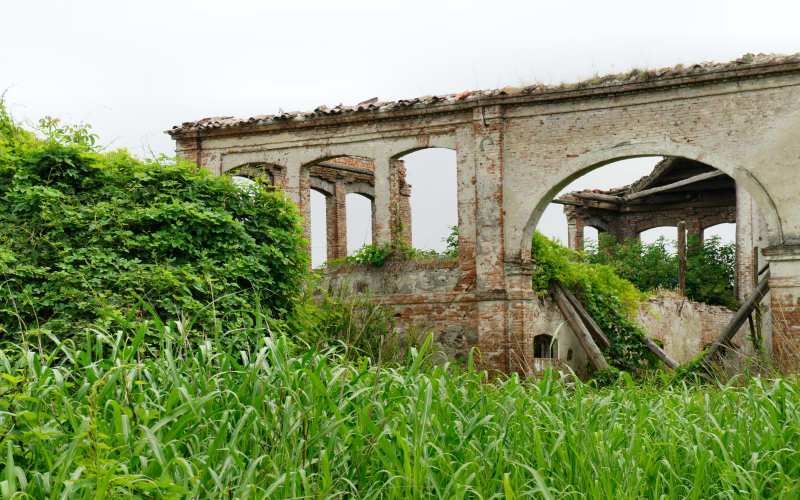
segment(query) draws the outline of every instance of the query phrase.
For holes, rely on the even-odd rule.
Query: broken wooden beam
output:
[[[601,348],[606,349],[611,346],[610,342],[605,334],[593,318],[583,306],[577,297],[573,294],[561,283],[557,281],[553,284],[561,290],[575,309],[595,341]],[[680,365],[674,360],[654,342],[642,334],[641,340],[644,345],[663,362],[668,368],[673,369]]]
[[[691,177],[665,185],[643,190],[625,195],[623,198],[624,201],[629,201],[650,195],[682,187],[706,180],[712,179],[726,174],[723,172],[716,170],[712,172],[708,172]]]
[[[665,365],[671,369],[677,368],[680,365],[668,355],[660,346],[650,339],[644,335],[642,335],[641,340],[646,347],[662,361]]]
[[[596,193],[591,191],[580,191],[571,193],[574,196],[584,199],[594,200],[615,203],[621,203],[624,201],[622,197],[600,193]]]
[[[555,280],[550,285],[550,291],[570,327],[587,355],[592,366],[597,370],[607,370],[609,366],[605,358],[586,327],[582,322],[580,317],[560,288],[555,285]]]
[[[702,360],[709,360],[716,356],[724,345],[729,345],[732,339],[747,319],[752,311],[756,308],[768,291],[768,282],[770,275],[770,271],[768,269],[763,277],[759,282],[756,288],[745,301],[728,324],[723,330],[717,340],[714,341],[704,356]]]
[[[585,204],[581,202],[577,201],[558,198],[552,200],[551,203],[564,205],[577,206],[584,206]]]
[[[610,347],[610,341],[602,330],[585,308],[578,298],[561,283],[557,281],[553,284],[559,288],[569,301],[580,317],[595,342],[602,349],[606,349]]]

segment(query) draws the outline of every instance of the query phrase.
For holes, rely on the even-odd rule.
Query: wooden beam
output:
[[[622,197],[588,191],[581,191],[570,193],[573,195],[579,197],[583,199],[587,199],[615,203],[621,203],[624,201]]]
[[[766,294],[769,288],[768,283],[771,271],[767,270],[764,276],[759,282],[757,288],[751,293],[737,312],[728,324],[723,330],[717,340],[714,341],[702,359],[707,360],[714,358],[719,352],[723,345],[728,345],[749,316],[751,312],[755,309]]]
[[[717,170],[701,174],[669,184],[632,193],[623,197],[624,201],[628,201],[632,200],[653,194],[674,189],[721,176],[726,175],[725,173]]]
[[[610,347],[610,342],[605,334],[593,318],[584,307],[577,297],[571,292],[561,283],[557,281],[555,284],[567,298],[580,317],[593,339],[601,349],[606,349]]]
[[[555,282],[551,282],[550,289],[552,295],[555,299],[558,306],[579,342],[586,353],[593,367],[597,370],[607,370],[609,366],[601,351],[593,340],[591,335],[575,310],[567,298],[559,288],[555,286]]]
[[[579,206],[585,206],[585,204],[581,202],[570,200],[563,199],[557,198],[559,199],[552,199],[551,203],[564,205]]]
[[[579,315],[596,343],[603,349],[610,347],[610,342],[602,330],[575,295],[570,292],[561,282],[555,282],[555,286],[561,290]],[[641,338],[642,343],[662,361],[668,368],[672,369],[676,368],[680,365],[661,349],[655,342],[643,335]]]
[[[650,339],[643,335],[642,335],[641,339],[645,346],[659,358],[668,368],[673,369],[677,368],[680,365],[674,360],[654,342]]]

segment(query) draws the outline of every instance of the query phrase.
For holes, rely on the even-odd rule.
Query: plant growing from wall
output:
[[[533,277],[533,288],[543,294],[548,293],[549,282],[554,279],[559,281],[576,294],[609,339],[611,345],[604,353],[611,365],[615,368],[633,372],[654,367],[658,362],[654,355],[645,347],[641,340],[644,332],[631,317],[644,296],[631,282],[619,277],[611,266],[586,262],[580,254],[567,248],[537,232],[532,240],[532,258],[537,265]]]

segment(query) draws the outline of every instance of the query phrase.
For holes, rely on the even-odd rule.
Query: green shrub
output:
[[[551,280],[558,280],[579,297],[586,308],[609,339],[611,345],[604,353],[612,366],[622,370],[634,372],[656,366],[658,361],[641,341],[643,333],[639,325],[631,317],[643,298],[642,293],[630,282],[618,276],[612,266],[585,262],[580,254],[569,249],[537,232],[532,240],[532,258],[537,265],[533,277],[533,288],[541,293],[547,293]]]
[[[585,257],[587,262],[611,266],[619,276],[631,282],[642,291],[651,291],[659,288],[674,289],[678,286],[677,273],[677,256],[667,250],[668,246],[675,247],[676,243],[668,241],[662,237],[652,244],[642,244],[639,240],[629,239],[622,243],[616,243],[612,235],[601,234],[599,244],[586,248]],[[688,241],[686,291],[687,296],[693,300],[737,309],[738,304],[733,294],[735,270],[735,243],[723,244],[718,236],[704,239],[703,246],[691,236]]]
[[[228,330],[247,326],[247,319],[239,311],[251,310],[257,302],[271,318],[285,318],[292,313],[308,269],[299,216],[289,200],[261,183],[245,191],[186,162],[167,160],[141,161],[122,151],[100,153],[93,149],[94,137],[81,127],[63,127],[55,120],[43,121],[44,140],[17,126],[0,104],[0,302],[0,339],[18,341],[21,330],[33,328],[67,338],[88,324],[104,325],[122,316],[141,317],[146,306],[160,316],[180,317],[195,324],[193,331],[205,334],[224,321]]]

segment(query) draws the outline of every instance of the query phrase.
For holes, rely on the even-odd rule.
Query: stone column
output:
[[[473,132],[475,144],[476,191],[476,234],[477,238],[476,257],[476,282],[478,322],[478,343],[481,353],[483,367],[490,370],[508,371],[510,367],[506,317],[508,303],[506,299],[504,259],[503,190],[503,123],[501,106],[488,106],[474,109]]]
[[[584,222],[582,218],[574,215],[568,217],[567,224],[568,222],[568,245],[570,249],[581,251],[584,249]]]
[[[800,371],[800,244],[769,247],[763,252],[768,257],[770,273],[769,285],[770,293],[772,355],[777,369],[784,373]]]
[[[327,257],[329,260],[347,257],[347,239],[346,216],[346,185],[342,179],[338,179],[334,185],[334,195],[326,197],[326,220],[327,242]]]

